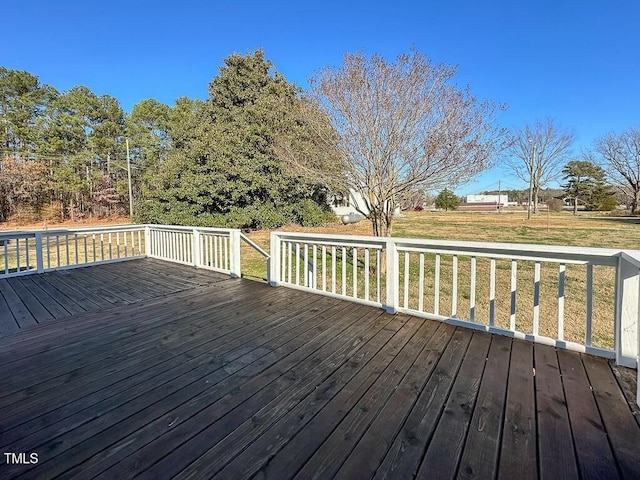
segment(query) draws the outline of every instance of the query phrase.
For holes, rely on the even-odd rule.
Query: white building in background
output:
[[[353,213],[361,214],[359,212],[368,213],[368,209],[361,193],[349,188],[348,192],[342,195],[335,195],[329,206],[335,214],[340,217]]]
[[[356,214],[361,217],[369,213],[369,210],[361,193],[349,188],[349,192],[343,195],[336,195],[330,203],[330,206],[333,212],[339,217],[351,214]],[[394,216],[401,216],[401,210],[398,205],[394,210]]]
[[[467,195],[465,204],[491,204],[503,206],[507,206],[511,205],[508,200],[508,195]],[[513,204],[516,202],[510,202]]]

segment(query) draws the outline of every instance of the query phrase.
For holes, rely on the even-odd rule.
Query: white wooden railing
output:
[[[271,283],[382,307],[393,313],[401,312],[616,359],[617,364],[637,368],[640,347],[638,337],[640,285],[640,252],[611,249],[408,239],[273,232],[271,236]]]
[[[144,235],[144,225],[49,230],[0,233],[0,278],[82,266],[140,258],[145,256]]]
[[[237,229],[210,228],[158,225],[128,225],[118,226],[0,233],[0,278],[37,273],[46,271],[148,257],[214,270],[236,277],[241,277],[240,242],[244,241],[266,258],[268,272],[270,255]]]
[[[637,368],[640,345],[638,326],[640,319],[640,251],[630,250],[428,240],[300,233],[272,232],[269,253],[242,234],[241,230],[159,225],[130,225],[109,227],[0,233],[0,278],[140,258],[145,256],[241,276],[241,242],[245,242],[267,259],[267,275],[270,285],[280,285],[385,308],[392,313],[401,312],[616,359],[619,365]]]
[[[241,277],[240,244],[240,230],[230,229],[157,225],[146,225],[145,230],[145,237],[147,241],[146,253],[150,257],[185,264],[229,274],[234,277]]]

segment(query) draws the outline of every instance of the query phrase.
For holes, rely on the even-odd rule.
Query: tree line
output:
[[[298,88],[284,79],[259,50],[247,55],[230,55],[209,85],[209,98],[205,101],[180,97],[172,107],[149,98],[138,103],[126,114],[116,98],[106,95],[99,96],[83,85],[61,93],[29,72],[0,68],[0,222],[16,216],[21,220],[73,219],[127,214],[129,205],[127,156],[131,166],[132,201],[137,220],[157,223],[174,223],[251,228],[269,228],[287,223],[316,224],[329,218],[327,197],[331,189],[331,183],[316,181],[291,170],[282,159],[282,150],[314,160],[318,168],[329,171],[340,166],[333,153],[320,147],[321,130],[313,130],[302,120],[301,113],[309,114],[310,108],[304,105]],[[323,127],[322,118],[314,126]]]
[[[506,151],[506,165],[516,177],[530,185],[529,194],[536,214],[541,190],[554,181],[564,181],[562,185],[564,197],[572,201],[576,213],[579,203],[590,210],[611,210],[616,201],[616,194],[623,197],[623,203],[629,206],[632,214],[637,214],[640,203],[640,128],[630,128],[621,133],[609,133],[595,140],[592,147],[576,155],[572,150],[576,135],[574,130],[561,126],[554,120],[550,118],[530,123],[521,128],[512,128],[510,144]]]
[[[360,193],[365,205],[359,211],[371,221],[374,235],[390,235],[395,206],[419,205],[425,192],[469,182],[481,172],[505,159],[515,175],[528,182],[535,206],[544,187],[564,173],[576,204],[605,191],[601,174],[628,193],[633,213],[637,211],[640,194],[640,131],[632,129],[619,135],[611,134],[596,141],[593,151],[580,158],[571,156],[576,133],[549,119],[510,130],[498,126],[497,117],[507,106],[479,99],[468,88],[455,85],[456,68],[445,64],[436,64],[414,49],[390,62],[378,55],[344,54],[342,66],[323,69],[311,78],[309,92],[285,80],[260,49],[250,53],[229,55],[210,83],[205,101],[181,97],[171,107],[152,99],[142,100],[127,114],[113,96],[95,94],[82,85],[61,93],[28,72],[0,68],[0,222],[21,214],[38,218],[74,218],[125,213],[131,199],[137,221],[246,228],[272,228],[292,222],[313,226],[330,218],[328,199],[350,189]],[[131,162],[132,198],[128,194],[127,158]]]

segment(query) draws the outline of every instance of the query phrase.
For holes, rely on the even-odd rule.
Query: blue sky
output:
[[[510,108],[498,118],[501,125],[509,127],[549,116],[577,131],[576,153],[592,144],[594,139],[610,131],[621,131],[640,124],[640,6],[639,0],[507,0],[341,1],[303,2],[281,1],[136,1],[4,0],[2,5],[3,33],[0,43],[0,65],[31,72],[60,90],[84,84],[96,93],[114,95],[128,112],[136,102],[149,97],[170,104],[179,96],[206,98],[206,87],[227,55],[262,48],[286,78],[306,89],[308,77],[324,66],[339,66],[344,52],[378,53],[390,59],[414,46],[433,61],[459,65],[457,84],[470,86],[476,96],[506,103]],[[523,184],[498,167],[456,191],[461,195],[496,188],[499,179],[503,188],[519,188]]]

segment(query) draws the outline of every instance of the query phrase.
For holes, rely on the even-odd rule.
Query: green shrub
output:
[[[233,206],[227,214],[197,211],[196,207],[178,201],[162,202],[154,200],[139,203],[136,207],[136,222],[145,223],[210,227],[250,229],[273,229],[291,223],[297,223],[304,226],[316,226],[328,223],[336,218],[328,206],[322,206],[310,199],[306,199],[291,205],[277,206],[270,202],[251,205],[242,208]]]
[[[551,211],[555,212],[559,212],[563,211],[564,203],[563,201],[557,198],[551,198],[546,202],[547,208]]]
[[[294,216],[294,222],[306,227],[319,226],[335,221],[336,217],[335,215],[328,206],[322,206],[315,202],[309,199],[304,200],[290,207]]]
[[[599,201],[598,208],[599,211],[613,211],[617,209],[617,202],[614,196],[608,196],[603,198]]]

